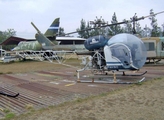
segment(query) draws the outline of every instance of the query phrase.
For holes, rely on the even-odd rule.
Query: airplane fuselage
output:
[[[84,46],[84,41],[86,40],[82,38],[68,37],[56,37],[56,40],[53,40],[56,42],[57,40],[58,44],[59,45],[48,46],[44,46],[42,43],[42,45],[37,41],[23,41],[18,44],[18,46],[17,46],[12,50],[16,51],[27,50],[32,50],[36,51],[41,50],[72,50],[70,51],[79,50],[86,50]]]

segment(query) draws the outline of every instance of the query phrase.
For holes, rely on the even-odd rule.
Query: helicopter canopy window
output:
[[[113,56],[119,59],[123,65],[125,69],[126,68],[131,67],[129,66],[130,64],[130,52],[129,52],[127,47],[126,46],[119,44],[115,44],[117,45],[114,45],[111,47],[112,55]]]
[[[146,60],[147,53],[144,43],[137,37],[133,35],[125,33],[121,33],[123,34],[119,34],[112,37],[108,42],[108,44],[109,46],[116,43],[116,42],[118,43],[122,43],[126,45],[130,50],[132,59],[132,64],[135,68],[139,69],[145,64]]]

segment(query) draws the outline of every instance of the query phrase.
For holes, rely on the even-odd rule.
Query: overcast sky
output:
[[[138,17],[145,16],[149,15],[150,9],[153,9],[155,13],[159,12],[164,11],[164,0],[0,0],[0,31],[4,31],[8,29],[13,29],[17,32],[17,36],[23,37],[34,38],[36,32],[35,30],[30,23],[33,22],[40,30],[43,34],[45,32],[55,18],[60,17],[60,27],[63,27],[66,33],[74,31],[80,26],[80,23],[81,19],[88,21],[94,20],[96,17],[100,18],[100,15],[106,21],[110,22],[115,11],[118,20],[119,22],[123,20],[124,19],[130,19],[136,12]],[[158,26],[162,27],[161,26],[164,22],[164,13],[156,16],[156,18],[158,21]],[[147,23],[147,26],[150,26],[150,21],[149,19],[145,19],[141,21],[140,22],[143,28]]]

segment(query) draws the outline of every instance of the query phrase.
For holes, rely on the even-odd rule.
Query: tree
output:
[[[158,37],[159,35],[159,30],[160,30],[157,23],[157,19],[156,19],[152,8],[150,11],[150,15],[149,19],[151,20],[152,31],[151,32],[151,37]]]
[[[0,43],[4,41],[8,38],[12,36],[16,36],[16,31],[13,29],[7,29],[7,31],[2,32],[1,30],[0,33]]]
[[[58,36],[65,36],[64,28],[60,27],[59,28]]]
[[[162,25],[162,30],[163,28],[162,32],[162,36],[164,36],[164,22]]]
[[[87,22],[86,24],[85,20],[82,19],[81,22],[80,28],[77,29],[77,31],[80,37],[87,38],[98,35],[105,35],[106,33],[106,29],[105,28],[101,28],[102,25],[106,24],[106,23],[103,18],[102,20],[100,16],[100,18],[99,20],[96,16],[96,19],[93,21]]]
[[[133,29],[132,28],[132,24],[128,22],[125,24],[124,23],[123,32],[124,33],[131,33],[132,34]],[[125,20],[124,18],[123,22],[127,21]]]
[[[157,20],[156,18],[155,20],[155,16],[152,8],[150,11],[150,15],[152,15],[148,18],[152,21],[151,22],[152,29],[146,27],[142,29],[142,28],[138,20],[131,23],[131,22],[126,22],[128,21],[124,19],[123,22],[125,22],[124,26],[123,24],[123,28],[121,25],[113,25],[109,27],[102,27],[100,26],[104,25],[108,23],[103,20],[105,19],[98,19],[96,16],[96,19],[91,23],[87,22],[87,24],[82,18],[80,28],[77,29],[78,33],[80,36],[81,37],[87,38],[92,36],[99,35],[105,35],[112,36],[121,33],[128,33],[132,34],[136,33],[142,37],[151,36],[153,37],[164,36],[164,25],[163,23],[162,27],[158,27]],[[118,23],[115,11],[112,17],[111,24],[114,24]],[[137,19],[137,16],[133,16],[136,17]],[[91,30],[86,30],[89,29]],[[131,20],[132,21],[132,17]],[[134,31],[135,29],[135,33]],[[92,28],[94,29],[91,29]]]
[[[136,22],[135,27],[136,33],[141,36],[142,32],[142,29],[139,22]]]
[[[88,32],[84,31],[87,29],[86,23],[84,19],[82,19],[81,22],[80,28],[77,28],[76,30],[81,38],[88,38]]]
[[[87,30],[85,31],[86,35],[86,38],[90,38],[88,37],[93,36],[93,34],[92,30]],[[91,29],[90,23],[88,22],[87,21],[86,29]]]
[[[106,20],[102,19],[102,15],[100,18],[95,17],[97,18],[93,21],[91,21],[92,28],[95,28],[93,29],[92,30],[91,34],[92,36],[101,35],[106,35],[107,30],[106,29],[105,27],[100,27],[106,24],[108,23],[104,21]]]
[[[109,32],[108,35],[112,36],[117,34],[122,33],[122,30],[120,25],[113,25],[109,27],[108,32]],[[117,18],[115,13],[114,11],[114,15],[113,13],[111,24],[114,24],[118,23]]]
[[[148,28],[146,24],[145,26],[142,30],[141,33],[141,37],[151,37],[151,29],[149,27]]]

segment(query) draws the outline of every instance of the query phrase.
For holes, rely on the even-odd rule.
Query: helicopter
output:
[[[112,71],[113,75],[113,79],[114,78],[112,83],[118,83],[116,79],[116,72],[123,72],[122,76],[126,76],[125,72],[128,71],[138,71],[142,68],[146,61],[147,53],[146,47],[145,46],[142,40],[141,40],[137,37],[135,35],[124,33],[121,34],[118,34],[109,39],[101,35],[96,36],[89,38],[84,42],[84,46],[90,51],[86,53],[88,54],[87,55],[91,54],[90,55],[88,63],[86,63],[84,68],[77,70],[77,75],[78,81],[80,81],[79,74],[79,72],[83,71],[89,68],[90,69],[91,69],[94,74],[100,73],[102,74],[103,73],[107,74],[109,72],[107,71]],[[147,73],[147,71],[145,71],[145,72],[139,75],[137,76],[139,76],[143,75]],[[143,79],[140,80],[144,80],[144,77]]]
[[[112,71],[113,75],[113,79],[114,78],[112,83],[118,83],[116,79],[115,71],[123,72],[122,76],[126,76],[125,72],[128,71],[138,71],[142,68],[146,61],[147,55],[147,51],[145,46],[142,40],[136,36],[135,25],[136,21],[142,20],[150,16],[143,16],[139,18],[137,18],[136,14],[129,20],[125,20],[125,21],[112,24],[107,24],[97,25],[98,27],[91,28],[79,31],[68,33],[69,34],[96,29],[110,26],[123,24],[128,23],[133,23],[133,34],[123,33],[112,36],[114,37],[109,38],[105,36],[101,35],[94,36],[87,39],[84,43],[85,48],[89,51],[88,52],[82,53],[78,53],[76,54],[86,55],[90,55],[88,63],[85,63],[85,64],[84,68],[77,70],[77,75],[78,81],[80,81],[79,72],[83,71],[89,68],[90,69],[97,72],[105,73],[105,75],[108,71]],[[139,76],[143,75],[147,73],[147,71],[145,71],[145,72],[139,75]],[[164,12],[164,11],[163,11],[152,15],[156,15]],[[97,24],[101,23],[99,19],[98,23],[94,23]],[[144,80],[144,78],[139,81],[140,82]]]

